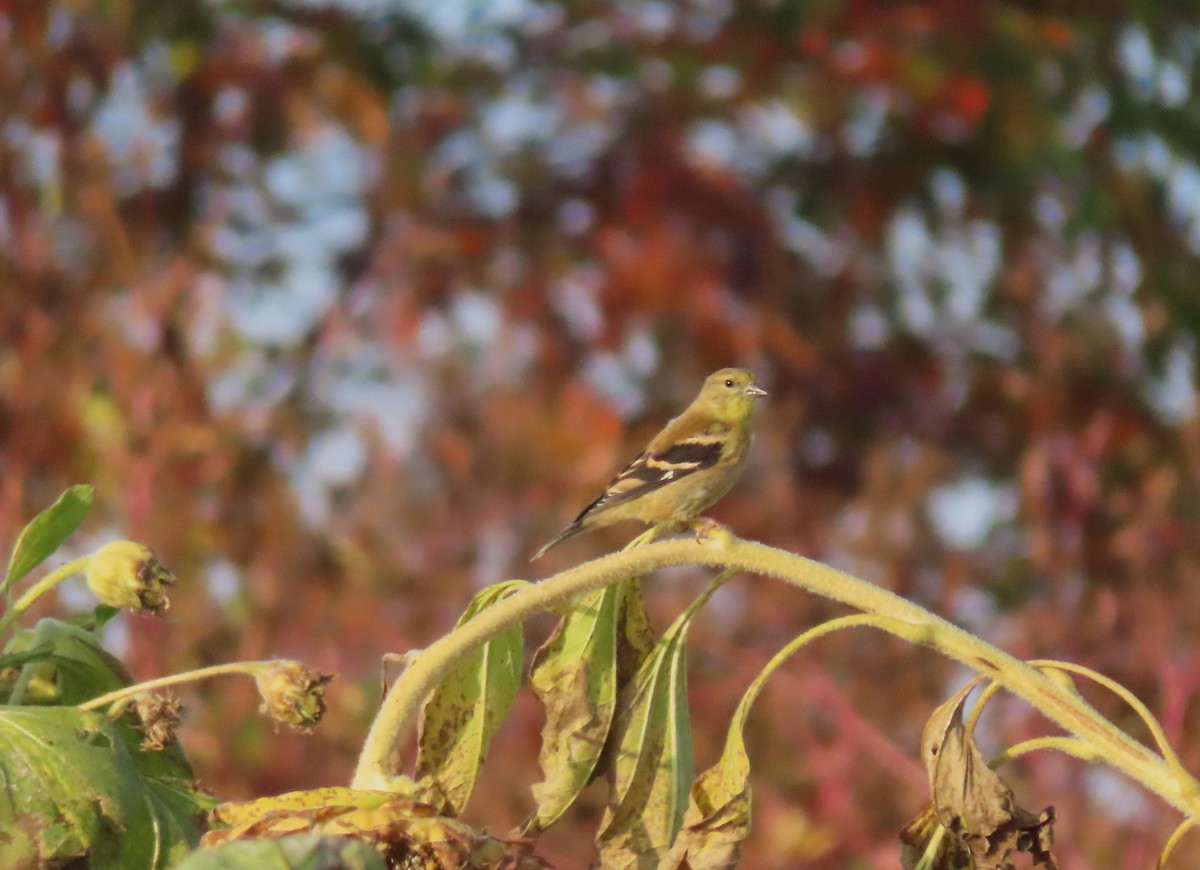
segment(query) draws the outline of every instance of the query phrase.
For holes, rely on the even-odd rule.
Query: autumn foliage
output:
[[[28,521],[74,483],[96,488],[88,518],[44,566],[49,571],[120,537],[150,548],[176,577],[164,617],[122,612],[95,639],[137,681],[232,662],[302,661],[330,683],[325,718],[312,734],[274,733],[252,680],[207,682],[185,692],[180,740],[200,784],[230,802],[346,784],[381,699],[381,657],[427,647],[451,630],[481,590],[517,578],[531,582],[623,546],[638,530],[621,526],[564,544],[531,569],[527,558],[724,364],[751,367],[769,391],[743,481],[709,513],[739,536],[809,556],[895,592],[1022,659],[1074,662],[1115,680],[1148,705],[1185,770],[1200,771],[1196,692],[1200,689],[1200,424],[1196,412],[1200,195],[1195,4],[964,2],[482,2],[0,3],[0,540],[12,544]],[[902,829],[930,802],[922,735],[929,718],[971,675],[950,660],[882,633],[859,629],[827,636],[776,669],[743,724],[755,809],[743,867],[895,867]],[[698,771],[720,758],[742,694],[789,640],[847,609],[787,585],[739,574],[717,589],[687,628],[687,700]],[[1108,768],[1049,751],[1027,754],[1000,769],[1023,808],[1054,807],[1055,856],[1063,868],[1151,867],[1180,815]],[[469,805],[447,795],[469,832],[520,830],[534,810],[545,714],[536,677],[496,726]],[[593,861],[607,799],[597,782],[536,837],[538,859],[567,868]],[[713,575],[682,567],[643,578],[647,630],[661,638]],[[984,758],[1055,729],[1021,701],[997,695],[974,731]],[[1115,724],[1153,746],[1142,718],[1112,692],[1080,679],[1079,692]],[[96,601],[69,582],[34,603],[25,619],[88,616]],[[552,614],[524,624],[525,663],[556,633]],[[1183,838],[1174,865],[1200,862],[1200,838]]]

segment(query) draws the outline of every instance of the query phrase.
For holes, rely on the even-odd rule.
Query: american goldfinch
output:
[[[587,530],[608,526],[626,520],[637,520],[653,526],[668,523],[686,526],[729,491],[745,466],[752,437],[752,418],[757,398],[767,395],[755,382],[752,372],[728,367],[709,375],[696,399],[651,440],[645,451],[619,473],[599,497],[584,508],[574,521],[538,551],[533,560],[538,559],[557,543]]]

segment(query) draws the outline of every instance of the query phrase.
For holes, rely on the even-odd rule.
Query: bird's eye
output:
[[[734,381],[731,379],[726,379],[724,383],[724,384],[727,388],[731,388],[734,387]]]

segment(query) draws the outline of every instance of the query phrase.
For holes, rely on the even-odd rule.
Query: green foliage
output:
[[[74,706],[127,686],[132,682],[123,664],[104,649],[96,633],[114,614],[102,606],[80,624],[44,617],[32,629],[17,628],[0,654],[0,780],[5,786],[0,815],[0,866],[57,866],[82,858],[93,868],[167,868],[200,839],[200,814],[212,802],[197,788],[189,763],[177,744],[152,752],[142,749],[143,735],[128,723]],[[38,514],[18,536],[6,578],[5,626],[12,625],[22,609],[87,560],[72,563],[33,584],[16,606],[11,601],[12,586],[47,559],[80,524],[92,499],[92,487],[76,486],[66,491],[52,506]]]
[[[96,525],[132,528],[182,570],[166,643],[135,642],[141,672],[163,674],[259,648],[340,650],[360,670],[362,650],[422,647],[442,631],[429,614],[459,613],[484,576],[516,576],[527,553],[687,398],[696,376],[719,365],[753,363],[773,393],[746,478],[713,513],[740,533],[846,565],[986,637],[997,632],[1032,658],[1070,654],[1159,704],[1182,759],[1200,758],[1200,730],[1190,727],[1200,669],[1200,480],[1196,430],[1199,77],[1195,2],[666,2],[243,3],[46,1],[5,4],[0,40],[6,103],[0,150],[0,384],[4,471],[0,541],[77,480],[97,484]],[[842,866],[884,851],[910,809],[871,799],[885,775],[902,802],[921,772],[912,750],[925,713],[953,691],[958,665],[900,656],[874,637],[829,642],[837,699],[774,692],[755,707],[764,739],[752,739],[757,835],[745,845],[749,866]],[[803,594],[762,597],[757,586],[726,613],[693,626],[689,643],[722,663],[693,719],[701,747],[719,748],[723,719],[774,646],[819,616]],[[334,690],[320,746],[296,765],[294,746],[250,725],[206,764],[205,781],[224,791],[267,780],[284,789],[341,780],[372,705],[340,705]],[[1101,806],[1053,765],[1028,765],[1026,782],[1079,831],[1079,863],[1106,869],[1144,864],[1145,837],[1165,838],[1174,820]],[[537,726],[504,729],[487,762],[497,774],[469,805],[482,818],[515,818],[531,809],[524,778],[539,749]],[[545,839],[544,855],[571,868],[592,860],[593,793]],[[886,760],[850,768],[830,801],[791,762],[814,754]],[[593,749],[574,745],[562,781],[542,764],[561,807],[572,798]],[[189,710],[191,728],[224,736],[228,712],[216,703]],[[650,612],[664,628],[678,614],[673,590],[648,581]],[[823,850],[786,834],[796,813],[830,833]],[[1037,727],[1033,712],[997,723],[998,743]],[[578,543],[581,558],[619,545],[619,532]],[[1179,846],[1179,866],[1200,866],[1200,837]]]
[[[623,867],[658,867],[682,824],[694,771],[694,763],[687,693],[686,640],[693,617],[731,574],[727,572],[715,578],[673,623],[623,691],[611,739],[610,795],[597,840],[603,866]]]
[[[17,631],[4,649],[4,656],[15,655],[13,670],[0,672],[0,697],[5,703],[75,705],[130,684],[132,680],[121,662],[105,650],[94,632],[59,620],[44,618],[32,628]],[[23,662],[19,668],[14,666],[17,661]]]
[[[260,839],[231,842],[192,853],[176,865],[177,870],[258,870],[267,866],[279,870],[387,870],[388,865],[377,850],[362,841],[314,833],[304,833],[275,839]]]
[[[0,840],[0,867],[59,865],[85,856],[94,870],[167,867],[182,856],[199,837],[197,817],[204,804],[195,789],[193,775],[182,756],[151,755],[140,750],[133,732],[106,720],[104,716],[65,707],[30,707],[0,706],[0,779],[6,784],[0,804],[0,829],[7,833]]]
[[[93,500],[94,492],[92,486],[78,485],[67,489],[54,504],[44,510],[25,526],[14,545],[3,584],[5,591],[10,591],[12,586],[51,555],[82,522]]]

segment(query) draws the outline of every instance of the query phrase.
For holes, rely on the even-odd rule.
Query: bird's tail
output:
[[[583,531],[583,526],[580,522],[576,521],[564,529],[539,549],[535,555],[531,558],[531,562],[535,561],[540,558],[553,547],[559,543]]]

